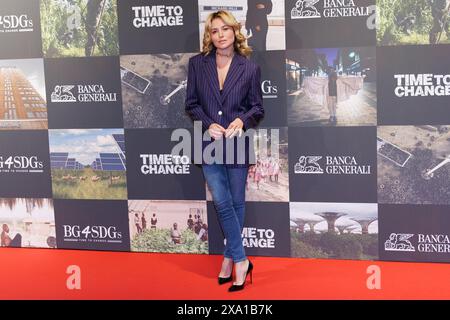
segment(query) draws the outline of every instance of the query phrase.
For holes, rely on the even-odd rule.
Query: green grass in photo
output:
[[[446,44],[450,43],[449,32],[450,24],[450,10],[443,10],[439,9],[439,1],[421,0],[377,0],[378,23],[377,28],[377,41],[378,45],[425,45],[430,44],[430,32],[435,28],[440,28],[440,32],[434,35],[438,44]]]
[[[291,230],[291,256],[295,257],[312,258],[348,259],[363,260],[378,260],[378,234],[340,234],[327,232],[320,234],[312,233],[308,231],[301,233],[296,232]]]
[[[41,0],[41,30],[44,56],[47,58],[68,57],[101,56],[114,56],[119,54],[118,29],[117,6],[117,0],[94,1],[80,0]]]
[[[177,253],[187,253],[208,254],[208,241],[197,240],[197,235],[194,231],[187,229],[181,232],[181,244],[175,244],[171,239],[171,234],[170,229],[147,229],[143,232],[135,235],[131,241],[131,250],[141,252],[154,252]]]
[[[52,169],[52,185],[54,198],[65,199],[127,199],[126,174],[125,172],[117,171],[95,171],[90,168],[86,168],[82,170]]]

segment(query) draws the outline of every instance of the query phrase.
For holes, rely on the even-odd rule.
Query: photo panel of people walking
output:
[[[294,50],[286,51],[287,104],[288,120],[289,126],[375,126],[377,122],[376,58],[375,47],[353,47],[351,48],[325,48]]]

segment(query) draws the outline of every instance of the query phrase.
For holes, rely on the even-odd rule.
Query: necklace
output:
[[[232,57],[234,54],[234,52],[230,53],[231,54],[227,54],[219,53],[216,49],[216,55],[227,57]]]

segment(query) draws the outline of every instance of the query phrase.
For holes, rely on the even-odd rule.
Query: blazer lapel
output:
[[[230,66],[224,83],[223,90],[221,95],[221,99],[222,105],[224,102],[226,97],[242,74],[244,70],[243,65],[245,61],[246,58],[237,53],[235,53]]]
[[[218,103],[221,103],[220,92],[220,91],[217,68],[215,57],[215,52],[213,51],[208,55],[204,57],[206,76],[206,81],[210,86],[213,93]]]

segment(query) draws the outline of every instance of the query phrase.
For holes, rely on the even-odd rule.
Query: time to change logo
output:
[[[153,6],[133,6],[132,8],[134,17],[133,22],[133,26],[136,28],[161,27],[174,26],[183,26],[183,8],[179,5],[174,6],[166,5],[157,5]]]
[[[141,173],[145,175],[158,174],[166,175],[171,174],[190,174],[190,164],[191,162],[188,156],[183,156],[168,154],[140,154],[140,158],[142,159]]]
[[[426,74],[395,74],[394,77],[396,81],[396,86],[394,90],[396,97],[402,98],[405,97],[417,97],[440,96],[450,96],[450,74],[433,74],[430,73]]]

